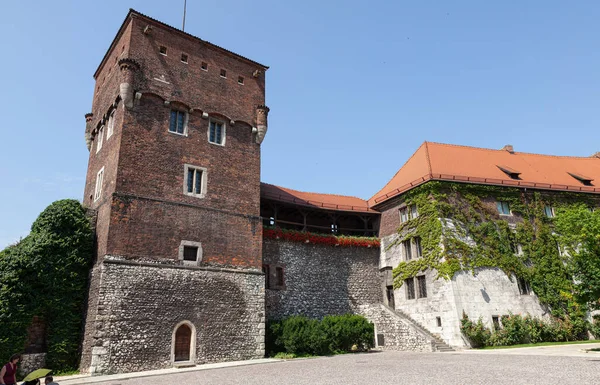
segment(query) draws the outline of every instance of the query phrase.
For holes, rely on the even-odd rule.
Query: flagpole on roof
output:
[[[187,0],[184,0],[183,16],[183,20],[182,31],[185,31],[185,26],[186,10],[186,6]]]

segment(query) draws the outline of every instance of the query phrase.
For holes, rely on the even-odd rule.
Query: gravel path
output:
[[[358,384],[379,385],[404,384],[600,384],[600,355],[593,354],[588,357],[569,357],[529,355],[441,353],[375,352],[377,353],[358,354],[295,360],[256,365],[217,369],[105,382],[98,384],[111,385],[132,385],[165,384],[190,385],[205,384],[277,385],[286,384],[300,385],[331,384]]]

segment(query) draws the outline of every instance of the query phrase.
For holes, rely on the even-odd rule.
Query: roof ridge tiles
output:
[[[516,155],[529,155],[545,157],[560,158],[586,159],[593,159],[596,157],[584,156],[560,155],[543,154],[527,152],[515,151],[511,154]],[[490,151],[499,152],[503,152],[507,150],[502,149],[494,149],[476,146],[471,146],[458,144],[435,142],[426,142],[424,143],[443,146],[454,147],[466,148],[476,150]],[[599,157],[595,159],[600,159]]]

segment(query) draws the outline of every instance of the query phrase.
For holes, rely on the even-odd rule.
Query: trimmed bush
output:
[[[374,326],[365,317],[348,314],[339,316],[327,316],[321,321],[312,319],[302,316],[293,316],[280,321],[270,321],[267,327],[266,350],[268,355],[273,356],[279,353],[285,353],[297,356],[316,355],[325,355],[343,353],[359,350],[366,350],[373,346],[374,338]]]

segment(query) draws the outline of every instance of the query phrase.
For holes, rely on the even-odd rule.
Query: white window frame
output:
[[[101,150],[103,142],[104,125],[103,125],[99,128],[98,133],[96,136],[96,153],[97,153]]]
[[[188,136],[188,126],[189,116],[188,112],[182,109],[175,108],[171,108],[169,111],[169,116],[168,127],[167,129],[168,133],[177,135],[182,136]],[[171,131],[170,129],[171,117],[173,111],[176,111],[184,114],[183,131],[183,133],[179,133],[176,131]]]
[[[183,193],[188,196],[192,196],[198,198],[203,198],[206,196],[207,188],[207,174],[208,176],[207,168],[197,166],[189,164],[185,164],[184,166],[183,189]],[[198,170],[202,171],[201,190],[200,194],[193,192],[188,192],[188,187],[187,183],[188,173],[190,169]],[[194,173],[194,179],[193,186],[195,186],[195,180],[197,173]]]
[[[94,202],[96,201],[101,197],[102,193],[103,178],[104,170],[104,165],[98,172],[97,174],[95,186],[94,198]]]
[[[545,206],[544,207],[544,211],[545,215],[549,218],[554,218],[555,216],[555,211],[553,206],[547,205]],[[551,213],[550,214],[550,215],[547,214]]]
[[[509,202],[503,201],[497,201],[497,208],[500,215],[509,216],[513,215],[512,214],[512,211],[511,211]],[[506,207],[508,210],[508,214],[504,213],[504,205],[506,205]],[[499,209],[502,208],[502,211]]]
[[[107,133],[106,140],[108,141],[109,138],[113,135],[114,129],[114,118],[116,109],[113,109],[109,117],[107,127]]]
[[[209,121],[207,133],[207,138],[209,143],[215,145],[221,146],[225,146],[226,140],[227,135],[226,137],[227,126],[225,121],[219,119],[211,118],[210,117]],[[218,123],[222,125],[222,139],[221,143],[213,142],[210,139],[210,133],[211,123]]]
[[[202,243],[193,241],[182,240],[179,247],[178,252],[178,257],[183,265],[193,266],[197,266],[201,263],[203,255]],[[184,259],[184,248],[187,247],[196,247],[197,251],[196,260],[194,261],[189,261]]]
[[[409,218],[410,220],[409,214],[409,210],[408,206],[404,206],[399,208],[399,213],[400,223],[403,223],[408,222]]]
[[[418,213],[417,205],[415,204],[413,204],[407,207],[409,219],[413,219],[417,218],[419,214]],[[413,210],[414,208],[414,212]]]
[[[423,256],[422,249],[422,241],[421,243],[422,238],[417,236],[417,237],[412,238],[414,245],[415,249],[415,253],[416,257],[414,258],[420,258]]]

